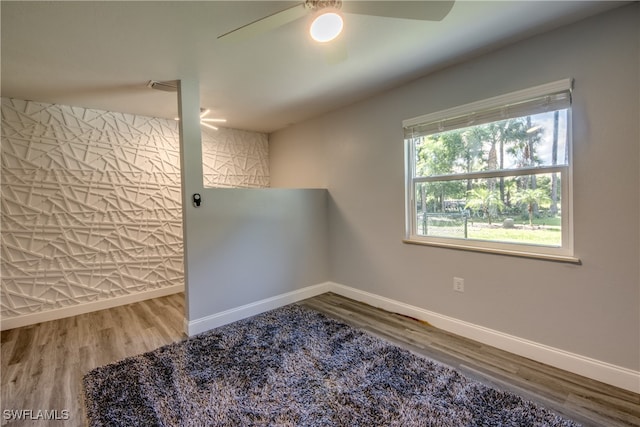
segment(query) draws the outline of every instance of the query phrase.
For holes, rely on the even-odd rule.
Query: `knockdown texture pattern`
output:
[[[2,258],[1,316],[5,319],[183,284],[183,243],[178,123],[171,120],[76,107],[2,98],[2,188],[1,242]],[[262,134],[221,128],[219,132],[203,132],[203,161],[206,165],[204,179],[208,186],[227,187],[264,187],[269,185],[267,136]]]

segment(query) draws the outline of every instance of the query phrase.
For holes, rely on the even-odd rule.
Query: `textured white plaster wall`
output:
[[[269,171],[269,157],[268,134],[233,129],[219,128],[218,131],[202,127],[202,146],[204,187],[225,188],[262,188],[269,187],[270,182]]]
[[[2,98],[1,166],[1,316],[5,319],[183,284],[183,248],[178,126],[176,121],[74,107]],[[235,187],[263,187],[269,184],[267,135],[221,128],[219,134],[203,132],[204,180],[208,186]]]

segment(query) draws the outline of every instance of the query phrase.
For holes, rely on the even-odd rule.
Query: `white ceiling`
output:
[[[212,109],[212,115],[229,119],[226,127],[269,132],[354,102],[441,68],[532,35],[620,6],[618,2],[574,1],[456,1],[449,15],[440,22],[420,21],[347,14],[343,36],[349,58],[337,64],[329,65],[320,47],[311,41],[306,32],[307,20],[301,19],[249,40],[232,43],[216,40],[219,35],[296,3],[284,1],[150,1],[14,2],[3,0],[1,6],[1,96],[159,117],[174,118],[177,114],[176,95],[146,88],[147,81],[199,78],[201,90],[201,106]]]

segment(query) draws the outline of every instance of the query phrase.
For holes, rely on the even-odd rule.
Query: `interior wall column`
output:
[[[186,325],[190,318],[189,313],[190,289],[191,281],[198,277],[194,272],[197,254],[190,254],[189,245],[190,239],[199,231],[195,229],[195,216],[197,212],[192,200],[194,193],[203,194],[202,139],[200,124],[200,112],[199,83],[198,79],[179,80],[178,89],[178,110],[180,119],[179,126],[181,181],[182,202],[183,240],[185,297],[185,307]]]

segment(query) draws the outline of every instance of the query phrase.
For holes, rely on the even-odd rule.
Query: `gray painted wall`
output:
[[[244,305],[328,281],[328,235],[327,190],[261,189],[207,189],[202,194],[204,204],[190,215],[191,226],[198,229],[189,239],[190,262],[194,264],[188,282],[189,302],[189,320],[195,320]]]
[[[330,280],[543,344],[635,370],[640,369],[640,225],[639,76],[640,4],[634,4],[527,40],[449,68],[351,106],[272,134],[270,138],[271,185],[282,187],[327,187],[329,191]],[[404,167],[401,120],[568,77],[575,78],[573,111],[574,133],[574,198],[575,254],[583,260],[582,266],[404,244]],[[452,291],[452,276],[465,277],[465,292],[461,294]]]
[[[199,86],[197,80],[182,80],[179,94],[181,117],[180,125],[184,236],[186,299],[186,315],[188,323],[234,308],[328,281],[328,228],[327,191],[323,189],[218,189],[204,188],[202,178],[202,153],[200,141],[199,110]],[[190,201],[194,192],[202,195],[202,205],[196,209]]]

